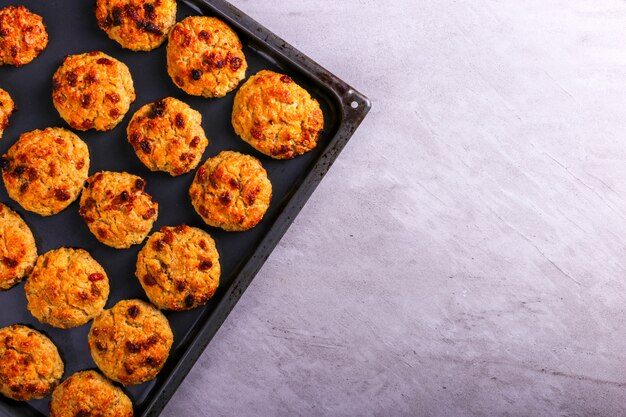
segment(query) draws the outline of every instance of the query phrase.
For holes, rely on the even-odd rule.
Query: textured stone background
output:
[[[165,417],[196,416],[495,416],[624,416],[626,405],[625,237],[626,233],[626,2],[619,0],[391,0],[231,0],[238,6],[370,97],[375,107],[163,413]]]

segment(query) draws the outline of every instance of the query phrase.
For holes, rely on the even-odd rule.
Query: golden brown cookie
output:
[[[34,268],[24,287],[28,304],[28,310],[41,322],[59,328],[70,328],[82,325],[94,318],[103,310],[109,295],[109,283],[107,275],[102,266],[92,258],[88,252],[82,249],[62,248],[50,251],[38,257]]]
[[[98,372],[91,370],[84,371],[77,372],[68,378],[54,390],[50,404],[50,417],[78,417],[82,416],[89,417],[133,417],[133,404],[126,394]]]
[[[49,395],[58,384],[64,372],[64,364],[55,345],[48,337],[37,331],[22,325],[13,325],[0,329],[0,393],[9,398],[20,401],[43,398]]]
[[[219,284],[220,271],[219,256],[214,241],[209,234],[198,228],[183,225],[175,227],[164,227],[158,232],[151,235],[146,244],[139,253],[136,266],[136,275],[151,302],[161,309],[174,310],[188,310],[204,304],[213,296]]]
[[[122,120],[136,96],[130,71],[125,64],[110,56],[98,51],[76,55],[66,56],[62,64],[53,75],[53,103],[62,118],[73,128],[79,130],[95,129],[101,131],[111,130]]]
[[[185,103],[174,98],[168,97],[141,107],[133,116],[127,128],[128,139],[142,163],[152,171],[164,171],[174,176],[186,173],[196,168],[208,143],[207,139],[201,125],[202,117],[198,111],[194,110]]]
[[[208,159],[197,171],[189,191],[193,207],[208,225],[221,228],[228,231],[244,231],[256,226],[261,220],[268,208],[272,197],[272,187],[265,170],[258,159],[251,156],[232,151],[223,151],[216,156]]]
[[[29,63],[39,55],[46,47],[48,43],[48,35],[42,17],[36,14],[31,12],[26,8],[22,6],[10,6],[0,10],[0,65],[8,64],[18,67]]]
[[[96,0],[95,12],[99,27],[106,32],[109,37],[119,43],[122,47],[136,51],[149,51],[155,49],[163,43],[172,27],[176,22],[176,0]]]
[[[83,218],[91,231],[100,242],[115,248],[127,248],[135,244],[141,243],[147,236],[158,216],[158,203],[154,202],[149,194],[144,191],[147,182],[140,177],[124,172],[117,172],[103,171],[93,175],[87,180],[87,184],[81,196],[79,213]]]
[[[289,159],[307,152],[316,147],[319,136],[324,124],[323,115],[318,102],[304,89],[297,84],[288,76],[266,70],[262,70],[251,78],[240,88],[235,97],[232,118],[232,122],[235,132],[245,141],[259,151],[276,159]]]
[[[0,138],[2,138],[4,131],[8,127],[9,118],[15,110],[15,104],[8,92],[0,88]]]
[[[93,322],[88,338],[89,349],[96,364],[105,375],[111,379],[126,385],[136,385],[153,379],[161,370],[169,354],[173,341],[173,335],[168,320],[154,305],[138,300],[124,300],[119,302],[112,308],[103,312]]]
[[[21,217],[7,206],[0,202],[0,290],[7,290],[19,282],[26,276],[30,274],[37,258],[37,249],[32,232]]]
[[[22,134],[19,139],[0,160],[2,168],[2,176],[9,196],[20,204],[24,209],[46,216],[56,214],[64,209],[77,199],[87,179],[90,161],[88,147],[79,137],[70,131],[62,128],[47,128],[43,130],[36,130]]]
[[[170,34],[167,46],[167,67],[169,75],[177,86],[192,95],[208,97],[222,97],[236,88],[239,83],[245,78],[247,63],[242,50],[242,45],[236,33],[227,25],[217,18],[202,16],[193,16],[185,19],[175,25]]]

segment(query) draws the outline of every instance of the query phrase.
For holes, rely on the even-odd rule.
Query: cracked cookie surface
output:
[[[214,17],[198,16],[191,16],[176,24],[170,33],[167,46],[167,67],[168,73],[176,85],[184,91],[191,95],[207,97],[222,97],[234,89],[245,77],[247,62],[242,49],[242,44],[237,35],[226,23]]]
[[[9,196],[25,209],[44,216],[50,216],[63,210],[78,198],[87,178],[90,162],[88,147],[79,137],[67,129],[59,128],[47,128],[43,130],[36,130],[22,134],[18,140],[1,159],[2,175]]]
[[[213,296],[219,284],[220,272],[219,256],[214,241],[208,233],[200,229],[183,225],[175,227],[164,226],[159,232],[152,234],[138,255],[136,266],[136,275],[151,302],[161,309],[174,310],[188,310],[204,304]]]
[[[9,398],[20,401],[43,398],[49,395],[58,384],[64,372],[64,364],[54,343],[45,335],[28,327],[21,325],[11,325],[0,330],[0,393]]]
[[[192,203],[196,211],[208,225],[221,228],[228,231],[242,231],[247,230],[255,226],[260,222],[268,208],[272,197],[272,186],[265,170],[258,159],[251,156],[232,151],[224,151],[207,160],[197,171],[189,191]]]
[[[88,178],[86,186],[81,196],[79,213],[87,224],[90,230],[99,241],[114,248],[127,248],[135,244],[141,243],[147,236],[158,216],[158,205],[144,189],[146,185],[146,181],[135,175],[123,172],[102,171],[95,174]]]
[[[103,311],[93,322],[88,338],[88,343],[91,354],[97,366],[108,378],[126,385],[136,385],[153,379],[161,370],[169,354],[173,341],[173,334],[167,319],[156,307],[140,300],[122,300],[111,309]]]
[[[88,53],[66,56],[62,63],[53,76],[52,83],[53,90],[52,95],[54,105],[62,118],[73,128],[77,130],[95,129],[101,131],[107,131],[113,129],[123,118],[128,111],[131,104],[136,98],[133,82],[129,69],[124,63],[100,51],[93,51]]]
[[[102,266],[92,258],[88,252],[82,249],[61,248],[44,253],[38,258],[34,268],[24,287],[28,304],[28,310],[41,322],[59,328],[71,328],[85,324],[96,316],[103,310],[109,295],[109,281],[106,273]]]

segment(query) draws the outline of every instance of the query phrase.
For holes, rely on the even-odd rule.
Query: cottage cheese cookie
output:
[[[50,417],[75,417],[79,416],[110,417],[133,417],[133,407],[131,401],[122,390],[114,385],[106,378],[96,371],[89,370],[75,373],[67,379],[54,390],[50,404]]]
[[[0,10],[0,65],[8,64],[18,67],[29,63],[39,55],[46,47],[48,43],[48,35],[42,17],[31,12],[23,6],[10,6]]]
[[[219,256],[214,241],[209,234],[198,228],[182,225],[175,227],[163,227],[160,231],[153,234],[139,253],[136,266],[136,275],[151,302],[162,309],[175,310],[188,310],[204,304],[214,295],[219,283],[220,271]]]
[[[128,139],[142,163],[152,171],[164,171],[174,176],[186,173],[196,168],[208,143],[207,139],[201,125],[202,117],[200,113],[181,101],[174,98],[168,97],[140,108],[133,116],[127,128]]]
[[[160,372],[169,354],[173,341],[173,334],[166,317],[154,306],[139,300],[124,300],[117,303],[111,310],[106,310],[94,320],[88,338],[89,349],[96,364],[107,377],[125,385],[135,385],[151,380]]]
[[[43,130],[36,130],[22,134],[19,139],[2,158],[2,176],[9,196],[20,204],[24,209],[46,216],[52,215],[61,211],[77,199],[82,189],[88,174],[90,159],[87,145],[77,136],[68,130],[61,128],[47,128]]]
[[[7,91],[0,89],[0,138],[2,138],[4,131],[8,127],[9,118],[15,110],[15,104]]]
[[[207,160],[198,170],[189,191],[193,206],[207,224],[216,227],[229,231],[244,231],[257,225],[261,220],[269,206],[272,194],[272,187],[265,170],[258,159],[251,156],[232,151],[225,151]]]
[[[177,86],[192,95],[208,97],[222,97],[234,89],[245,77],[247,63],[242,50],[242,45],[236,33],[227,25],[215,17],[193,16],[185,19],[175,25],[170,34],[167,47],[167,67],[169,75]]]
[[[253,76],[240,88],[235,97],[232,118],[232,122],[235,132],[245,141],[261,152],[276,159],[289,159],[307,152],[316,147],[317,141],[324,124],[322,111],[317,100],[313,99],[307,91],[295,83],[290,77],[267,70],[263,70]]]
[[[79,214],[83,217],[90,230],[100,242],[115,248],[127,248],[135,244],[141,243],[149,233],[158,215],[158,204],[152,200],[151,196],[144,191],[146,181],[137,176],[127,173],[103,171],[95,174],[89,178],[81,197]]]
[[[19,215],[4,204],[0,203],[0,290],[7,290],[19,282],[26,276],[30,274],[37,258],[37,249],[33,235],[30,229]]]
[[[109,37],[119,43],[122,47],[136,51],[149,51],[155,49],[163,43],[169,31],[176,22],[176,0],[96,0],[95,12],[99,27],[106,32]]]
[[[111,130],[122,120],[136,96],[130,72],[126,65],[112,57],[98,51],[83,54],[67,56],[53,76],[53,90],[52,94],[54,105],[62,118],[73,128],[79,130],[95,129],[101,131]]]
[[[59,328],[70,328],[82,325],[95,317],[103,310],[109,295],[109,282],[105,271],[99,263],[93,259],[89,253],[82,249],[61,248],[56,250],[49,251],[38,258],[34,268],[24,287],[28,304],[28,310],[41,322]]]
[[[63,362],[56,347],[50,339],[41,333],[23,325],[13,325],[0,329],[0,393],[9,398],[20,401],[43,398],[49,395],[58,384],[63,374],[64,368]]]

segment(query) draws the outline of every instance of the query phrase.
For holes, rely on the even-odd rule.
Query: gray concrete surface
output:
[[[626,199],[626,2],[619,0],[415,0],[234,0],[232,2],[371,97],[375,107],[163,413],[167,416],[626,416]]]

